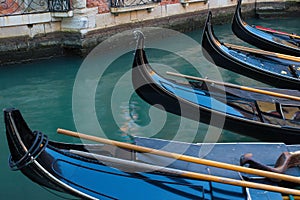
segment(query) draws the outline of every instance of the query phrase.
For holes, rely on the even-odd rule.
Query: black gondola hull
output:
[[[213,28],[211,22],[211,12],[208,16],[205,26],[202,38],[202,47],[204,56],[211,62],[221,67],[242,75],[246,76],[259,81],[273,86],[277,88],[292,89],[299,90],[300,86],[300,79],[294,77],[289,70],[289,64],[287,60],[277,58],[283,62],[277,62],[271,61],[268,64],[268,59],[264,59],[264,55],[251,55],[259,61],[257,65],[264,63],[275,67],[274,72],[270,69],[264,69],[263,67],[257,66],[242,60],[240,58],[232,56],[230,53],[222,49],[222,47],[227,49],[229,48],[223,45],[214,35]],[[243,54],[247,60],[251,52],[246,54]],[[234,51],[238,56],[241,52],[231,49],[231,51]],[[280,74],[282,68],[287,75]],[[261,58],[256,57],[260,56]]]
[[[289,144],[298,143],[300,140],[300,129],[291,127],[284,128],[284,127],[261,122],[261,121],[245,119],[228,114],[224,112],[217,111],[213,109],[202,106],[181,97],[177,96],[163,87],[161,84],[165,79],[166,82],[171,81],[160,77],[161,80],[156,80],[155,76],[159,77],[153,70],[148,63],[145,52],[143,48],[143,39],[140,39],[138,46],[135,53],[132,74],[132,80],[135,90],[140,97],[150,104],[171,113],[185,117],[196,121],[203,122],[207,124],[232,131],[237,133],[255,138],[263,141],[274,142],[283,142]],[[224,124],[219,122],[225,121]],[[211,120],[214,115],[213,120]]]
[[[283,39],[277,37],[270,34],[269,35],[269,37],[275,39],[267,39],[263,36],[260,34],[268,35],[268,34],[258,30],[252,27],[242,21],[241,12],[241,4],[242,0],[238,0],[238,2],[232,23],[232,29],[236,36],[237,36],[241,39],[259,48],[284,54],[286,54],[300,57],[300,48],[293,44],[290,44],[291,46],[283,44],[284,42],[289,43],[286,41],[280,41]],[[253,29],[256,31],[255,32],[251,30]]]
[[[180,176],[182,170],[175,168],[169,168],[153,165],[155,159],[150,164],[132,161],[133,157],[128,160],[118,156],[124,156],[120,151],[125,151],[124,149],[118,149],[114,146],[103,146],[103,144],[88,145],[59,143],[51,141],[45,144],[39,155],[23,166],[17,165],[21,168],[22,173],[36,183],[49,188],[68,193],[83,199],[99,199],[103,200],[120,199],[157,199],[157,197],[164,199],[206,199],[223,198],[228,197],[239,200],[245,199],[244,191],[240,187],[234,186],[211,183],[199,179],[187,178]],[[31,147],[35,143],[36,139],[22,118],[18,110],[9,109],[5,111],[5,120],[8,139],[13,160],[21,159]],[[137,138],[139,143],[145,143],[151,147],[156,145],[162,140],[152,141],[151,146],[148,139]],[[132,151],[125,150],[128,155],[134,156]],[[113,150],[117,155],[106,155]],[[212,194],[212,191],[218,191],[217,194]],[[177,167],[185,169],[185,165]],[[21,132],[26,129],[30,132]],[[166,146],[169,142],[164,141]],[[144,160],[141,156],[140,161]],[[218,188],[222,188],[221,192]]]
[[[226,115],[203,108],[194,105],[187,102],[186,103],[179,100],[166,94],[162,91],[159,92],[159,88],[153,85],[147,88],[145,87],[136,88],[135,90],[140,97],[151,105],[155,105],[157,108],[162,109],[168,112],[194,120],[237,133],[242,135],[251,137],[257,139],[261,141],[270,142],[282,142],[288,144],[298,144],[300,140],[300,133],[299,129],[288,127],[284,128],[276,126],[265,125],[262,123],[256,122],[252,122],[248,120],[243,120],[239,119]],[[212,114],[214,121],[211,120]]]
[[[4,119],[6,127],[6,133],[8,144],[11,154],[10,163],[9,161],[10,167],[14,170],[19,170],[27,177],[34,182],[45,187],[61,192],[65,192],[78,197],[83,198],[87,197],[72,191],[63,185],[54,180],[54,177],[50,174],[53,173],[52,164],[56,160],[52,156],[48,154],[44,150],[48,145],[48,141],[46,137],[41,136],[37,136],[38,132],[33,132],[28,126],[24,119],[19,110],[13,108],[9,108],[4,110]],[[28,153],[32,146],[38,144],[41,148],[31,151],[31,155],[33,151],[37,154],[29,156]],[[81,150],[83,148],[78,145],[71,145],[71,147],[76,147]],[[20,162],[16,165],[13,165],[22,159],[24,162]],[[36,159],[32,157],[37,156]],[[44,141],[37,141],[42,140]]]

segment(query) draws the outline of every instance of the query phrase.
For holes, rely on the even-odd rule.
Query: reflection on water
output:
[[[141,126],[146,126],[150,124],[151,119],[149,115],[149,113],[150,105],[144,101],[141,100],[135,92],[131,97],[129,103],[129,115],[130,117],[136,125]]]

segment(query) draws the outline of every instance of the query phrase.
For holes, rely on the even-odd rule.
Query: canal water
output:
[[[2,109],[12,107],[20,109],[29,126],[34,130],[39,130],[47,134],[51,140],[74,143],[87,143],[89,142],[57,134],[55,129],[60,128],[76,130],[90,134],[128,142],[131,142],[131,135],[169,139],[190,142],[245,142],[257,140],[224,130],[211,127],[207,125],[173,115],[149,105],[139,98],[132,88],[130,72],[133,58],[134,38],[129,43],[128,48],[123,51],[117,45],[126,42],[121,36],[112,37],[113,42],[109,41],[99,46],[86,58],[70,57],[56,58],[22,64],[5,66],[0,68],[0,105]],[[202,56],[200,45],[202,30],[197,30],[186,34],[152,39],[146,35],[146,51],[150,61],[158,72],[162,74],[169,70],[173,70],[190,75],[202,75],[200,76],[248,86],[268,86],[248,78],[217,67],[210,63]],[[5,130],[3,122],[3,115],[0,115],[0,178],[0,199],[77,199],[68,195],[50,191],[32,182],[19,171],[11,171],[8,166],[9,152],[5,135]],[[300,33],[299,18],[283,18],[281,19],[247,19],[248,23],[270,27],[289,32]],[[230,24],[214,25],[216,36],[222,41],[238,44],[247,45],[232,34]],[[186,45],[191,42],[191,46]]]

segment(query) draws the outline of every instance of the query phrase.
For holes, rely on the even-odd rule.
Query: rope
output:
[[[11,170],[15,171],[20,170],[25,167],[32,163],[44,150],[48,143],[48,137],[41,132],[37,131],[32,132],[35,134],[35,139],[32,145],[29,149],[18,161],[14,161],[11,155],[9,157],[9,166]]]

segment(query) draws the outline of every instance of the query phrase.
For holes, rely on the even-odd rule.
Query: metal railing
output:
[[[156,3],[161,2],[161,0],[111,0],[111,7],[116,8],[127,7],[131,7],[144,5]]]
[[[71,5],[70,0],[48,0],[49,11],[52,12],[66,12],[71,10]]]
[[[72,8],[71,7],[70,0],[0,0],[0,16],[18,15],[23,14],[41,13],[44,12],[66,12],[71,10]]]

